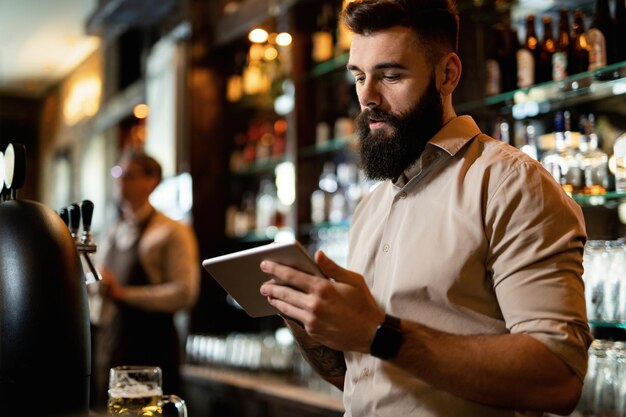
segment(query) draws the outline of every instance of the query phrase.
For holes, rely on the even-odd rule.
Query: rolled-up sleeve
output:
[[[592,339],[586,316],[582,260],[586,237],[584,221],[580,207],[568,196],[545,170],[537,164],[526,162],[513,168],[503,177],[488,204],[485,229],[490,243],[487,265],[493,277],[493,284],[507,329],[512,333],[525,333],[535,338],[563,360],[583,380],[587,368],[587,352]]]

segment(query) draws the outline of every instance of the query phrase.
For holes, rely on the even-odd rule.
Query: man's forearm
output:
[[[285,321],[291,330],[304,357],[309,364],[321,377],[341,390],[343,390],[344,381],[346,370],[345,358],[343,352],[334,350],[311,339],[301,325],[297,322],[285,317]]]
[[[432,385],[460,397],[481,403],[511,409],[548,411],[567,415],[575,405],[580,394],[581,382],[561,360],[538,341],[530,336],[523,334],[472,336],[454,335],[402,320],[402,326],[406,336],[398,354],[391,362]]]

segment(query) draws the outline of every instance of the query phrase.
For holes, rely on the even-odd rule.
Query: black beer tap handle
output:
[[[93,213],[94,209],[94,205],[92,201],[88,200],[83,200],[80,207],[83,224],[83,231],[90,231],[91,227]]]
[[[75,239],[77,236],[78,230],[80,226],[80,207],[77,203],[72,203],[68,208],[69,222],[70,232]]]
[[[58,212],[59,215],[64,222],[65,224],[69,226],[69,216],[67,208],[61,208]]]

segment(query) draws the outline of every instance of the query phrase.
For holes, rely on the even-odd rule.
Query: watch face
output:
[[[392,316],[387,315],[385,321],[378,327],[371,345],[370,348],[370,352],[372,355],[381,359],[389,359],[396,356],[403,340],[403,335],[400,326],[400,320]]]

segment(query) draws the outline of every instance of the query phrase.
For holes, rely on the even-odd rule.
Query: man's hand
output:
[[[123,300],[124,296],[124,289],[122,285],[120,285],[115,274],[107,268],[102,266],[99,270],[102,278],[99,284],[102,288],[102,294],[106,297],[116,301]]]
[[[262,295],[268,297],[268,301],[283,314],[302,323],[307,333],[314,340],[337,351],[356,351],[368,354],[371,341],[378,325],[384,321],[384,313],[380,308],[366,285],[363,277],[357,273],[338,266],[322,252],[317,251],[315,258],[318,265],[327,278],[307,274],[287,266],[269,261],[262,261],[260,268],[273,278],[262,285],[260,290]]]

